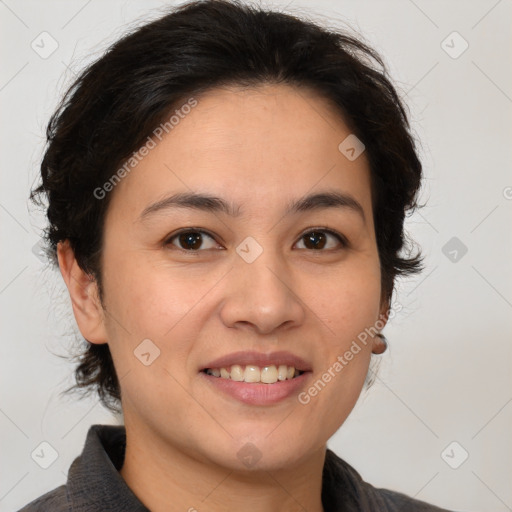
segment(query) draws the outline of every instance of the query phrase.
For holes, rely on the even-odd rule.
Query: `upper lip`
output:
[[[262,367],[273,365],[277,366],[282,365],[292,366],[301,371],[311,371],[311,365],[299,356],[286,351],[269,352],[265,353],[254,351],[239,351],[222,356],[208,363],[200,369],[202,371],[208,368],[210,369],[228,367],[235,364],[244,365],[254,365]]]

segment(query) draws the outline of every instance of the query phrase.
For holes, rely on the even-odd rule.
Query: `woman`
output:
[[[421,271],[421,255],[403,259],[405,213],[415,207],[422,171],[402,104],[386,75],[371,67],[371,60],[383,65],[377,54],[358,40],[284,14],[217,0],[189,3],[125,36],[77,79],[48,126],[48,145],[41,167],[42,183],[30,196],[35,202],[40,194],[48,198],[48,248],[68,287],[77,324],[88,346],[76,371],[77,387],[96,390],[105,406],[123,413],[125,426],[92,425],[82,455],[71,465],[67,483],[25,506],[25,510],[186,510],[431,511],[443,509],[366,483],[356,471],[325,445],[348,417],[365,383],[371,382],[370,359],[387,349],[382,331],[390,315],[395,278]]]

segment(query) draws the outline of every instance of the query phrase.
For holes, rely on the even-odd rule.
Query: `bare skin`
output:
[[[140,500],[152,511],[222,511],[229,510],[322,512],[321,489],[326,442],[346,420],[359,397],[368,370],[371,352],[380,353],[383,347],[378,337],[372,338],[336,376],[306,404],[300,403],[296,394],[269,406],[251,405],[224,394],[206,383],[200,368],[217,357],[244,349],[265,352],[285,350],[304,358],[313,368],[302,391],[306,390],[347,351],[359,334],[385,316],[389,304],[381,302],[380,269],[372,213],[369,166],[365,154],[350,162],[337,147],[351,132],[331,105],[313,92],[284,85],[266,85],[252,90],[217,89],[200,96],[196,105],[114,189],[106,218],[102,261],[105,301],[99,302],[97,283],[80,269],[67,242],[58,244],[59,265],[71,297],[75,318],[83,336],[91,343],[108,343],[120,381],[128,447],[121,475]],[[240,206],[240,216],[182,208],[162,210],[140,221],[140,213],[149,205],[172,194],[191,191],[212,194]],[[284,215],[288,203],[305,195],[331,190],[350,195],[361,204],[365,218],[353,208],[320,208]],[[196,251],[184,248],[173,234],[185,227],[206,230]],[[161,354],[147,367],[133,353],[145,338],[159,348]],[[264,250],[251,264],[244,260],[235,250],[249,236]],[[250,468],[236,455],[248,442],[256,447],[262,458]],[[306,244],[305,234],[321,231],[317,248]],[[348,247],[323,229],[328,228],[347,238]]]

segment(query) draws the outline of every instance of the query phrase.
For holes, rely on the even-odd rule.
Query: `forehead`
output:
[[[236,204],[255,202],[255,208],[275,202],[287,203],[318,188],[336,188],[357,195],[365,208],[369,207],[370,195],[369,169],[364,153],[352,162],[339,151],[339,145],[350,135],[350,131],[337,109],[328,101],[311,90],[283,85],[267,85],[246,89],[232,87],[214,89],[194,98],[195,106],[181,110],[179,106],[168,114],[173,117],[172,129],[165,130],[161,140],[153,136],[153,147],[136,164],[115,188],[112,203],[119,201],[116,196],[124,198],[119,204],[139,215],[148,204],[173,192],[186,192],[197,191],[230,198]],[[250,207],[243,212],[250,214]]]

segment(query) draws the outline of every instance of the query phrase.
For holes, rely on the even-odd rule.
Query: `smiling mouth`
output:
[[[240,382],[251,383],[257,383],[272,384],[296,378],[304,373],[304,371],[299,370],[292,366],[282,365],[270,365],[261,367],[256,365],[239,365],[235,364],[227,367],[215,368],[205,368],[202,372],[214,377]]]

